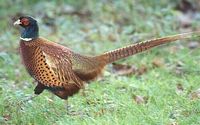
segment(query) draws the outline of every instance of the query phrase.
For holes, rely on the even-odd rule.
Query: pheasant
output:
[[[192,37],[195,35],[199,35],[200,31],[193,32],[180,34],[149,40],[131,45],[104,53],[100,55],[92,57],[93,56],[85,56],[77,53],[66,47],[41,37],[39,37],[39,28],[36,20],[29,16],[21,16],[13,25],[20,25],[22,28],[20,40],[20,54],[24,65],[29,74],[37,81],[37,85],[34,90],[34,93],[37,95],[41,94],[45,89],[48,90],[62,99],[66,99],[71,96],[78,92],[88,81],[93,80],[101,74],[103,70],[106,65],[113,62],[147,50],[156,46],[178,40],[187,39]]]

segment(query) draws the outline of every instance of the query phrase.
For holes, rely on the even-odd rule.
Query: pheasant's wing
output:
[[[49,45],[51,46],[46,45],[44,46],[40,46],[42,53],[45,59],[45,64],[48,71],[47,73],[46,71],[46,75],[45,79],[43,76],[43,79],[41,83],[47,86],[52,87],[64,87],[64,88],[69,90],[71,88],[73,89],[75,86],[80,88],[83,86],[83,82],[76,76],[72,69],[72,63],[70,58],[71,56],[71,51],[70,51],[66,48],[64,48],[56,44],[54,45]]]

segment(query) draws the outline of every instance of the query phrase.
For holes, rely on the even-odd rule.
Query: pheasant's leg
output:
[[[36,94],[34,94],[30,96],[24,100],[22,101],[25,102],[32,100],[39,95]]]
[[[24,104],[31,100],[32,100],[39,95],[34,94],[32,95],[27,97],[26,99],[20,101],[22,102],[18,103],[21,105],[22,104]]]
[[[34,93],[38,95],[42,93],[46,87],[42,84],[38,82],[38,83],[34,90]]]
[[[85,91],[87,91],[85,87],[85,86],[81,88],[81,95],[85,97],[86,97],[87,92]]]
[[[89,101],[87,97],[88,94],[89,96],[89,93],[88,84],[85,84],[83,88],[82,86],[81,93],[81,95],[84,97],[86,105],[87,103],[88,105],[88,101]]]
[[[40,83],[38,83],[34,90],[34,94],[21,101],[21,103],[25,103],[29,101],[34,99],[36,97],[38,97],[36,96],[40,94],[44,91],[45,87],[45,86]]]
[[[67,114],[70,115],[70,108],[68,100],[65,100],[65,107],[67,111]]]

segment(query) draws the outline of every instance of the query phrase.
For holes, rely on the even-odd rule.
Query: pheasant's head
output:
[[[25,41],[30,41],[34,39],[38,38],[39,34],[39,30],[37,22],[35,19],[29,16],[24,16],[20,17],[16,22],[15,20],[14,25],[20,25],[22,28],[21,32],[21,36],[20,38]]]

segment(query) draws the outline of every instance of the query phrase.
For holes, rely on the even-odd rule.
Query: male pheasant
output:
[[[34,90],[37,95],[43,92],[44,88],[50,91],[62,99],[66,99],[79,91],[83,87],[86,82],[92,80],[98,76],[106,65],[115,61],[144,51],[162,44],[168,43],[174,41],[183,39],[190,38],[194,35],[198,35],[200,32],[194,32],[181,34],[160,38],[149,40],[139,43],[131,45],[104,53],[101,55],[92,57],[90,56],[85,56],[74,52],[70,49],[66,47],[50,41],[46,39],[39,36],[39,30],[37,22],[34,18],[27,16],[23,16],[18,19],[14,24],[19,25],[24,29],[21,31],[20,44],[20,51],[21,57],[26,68],[28,72],[38,83]]]

